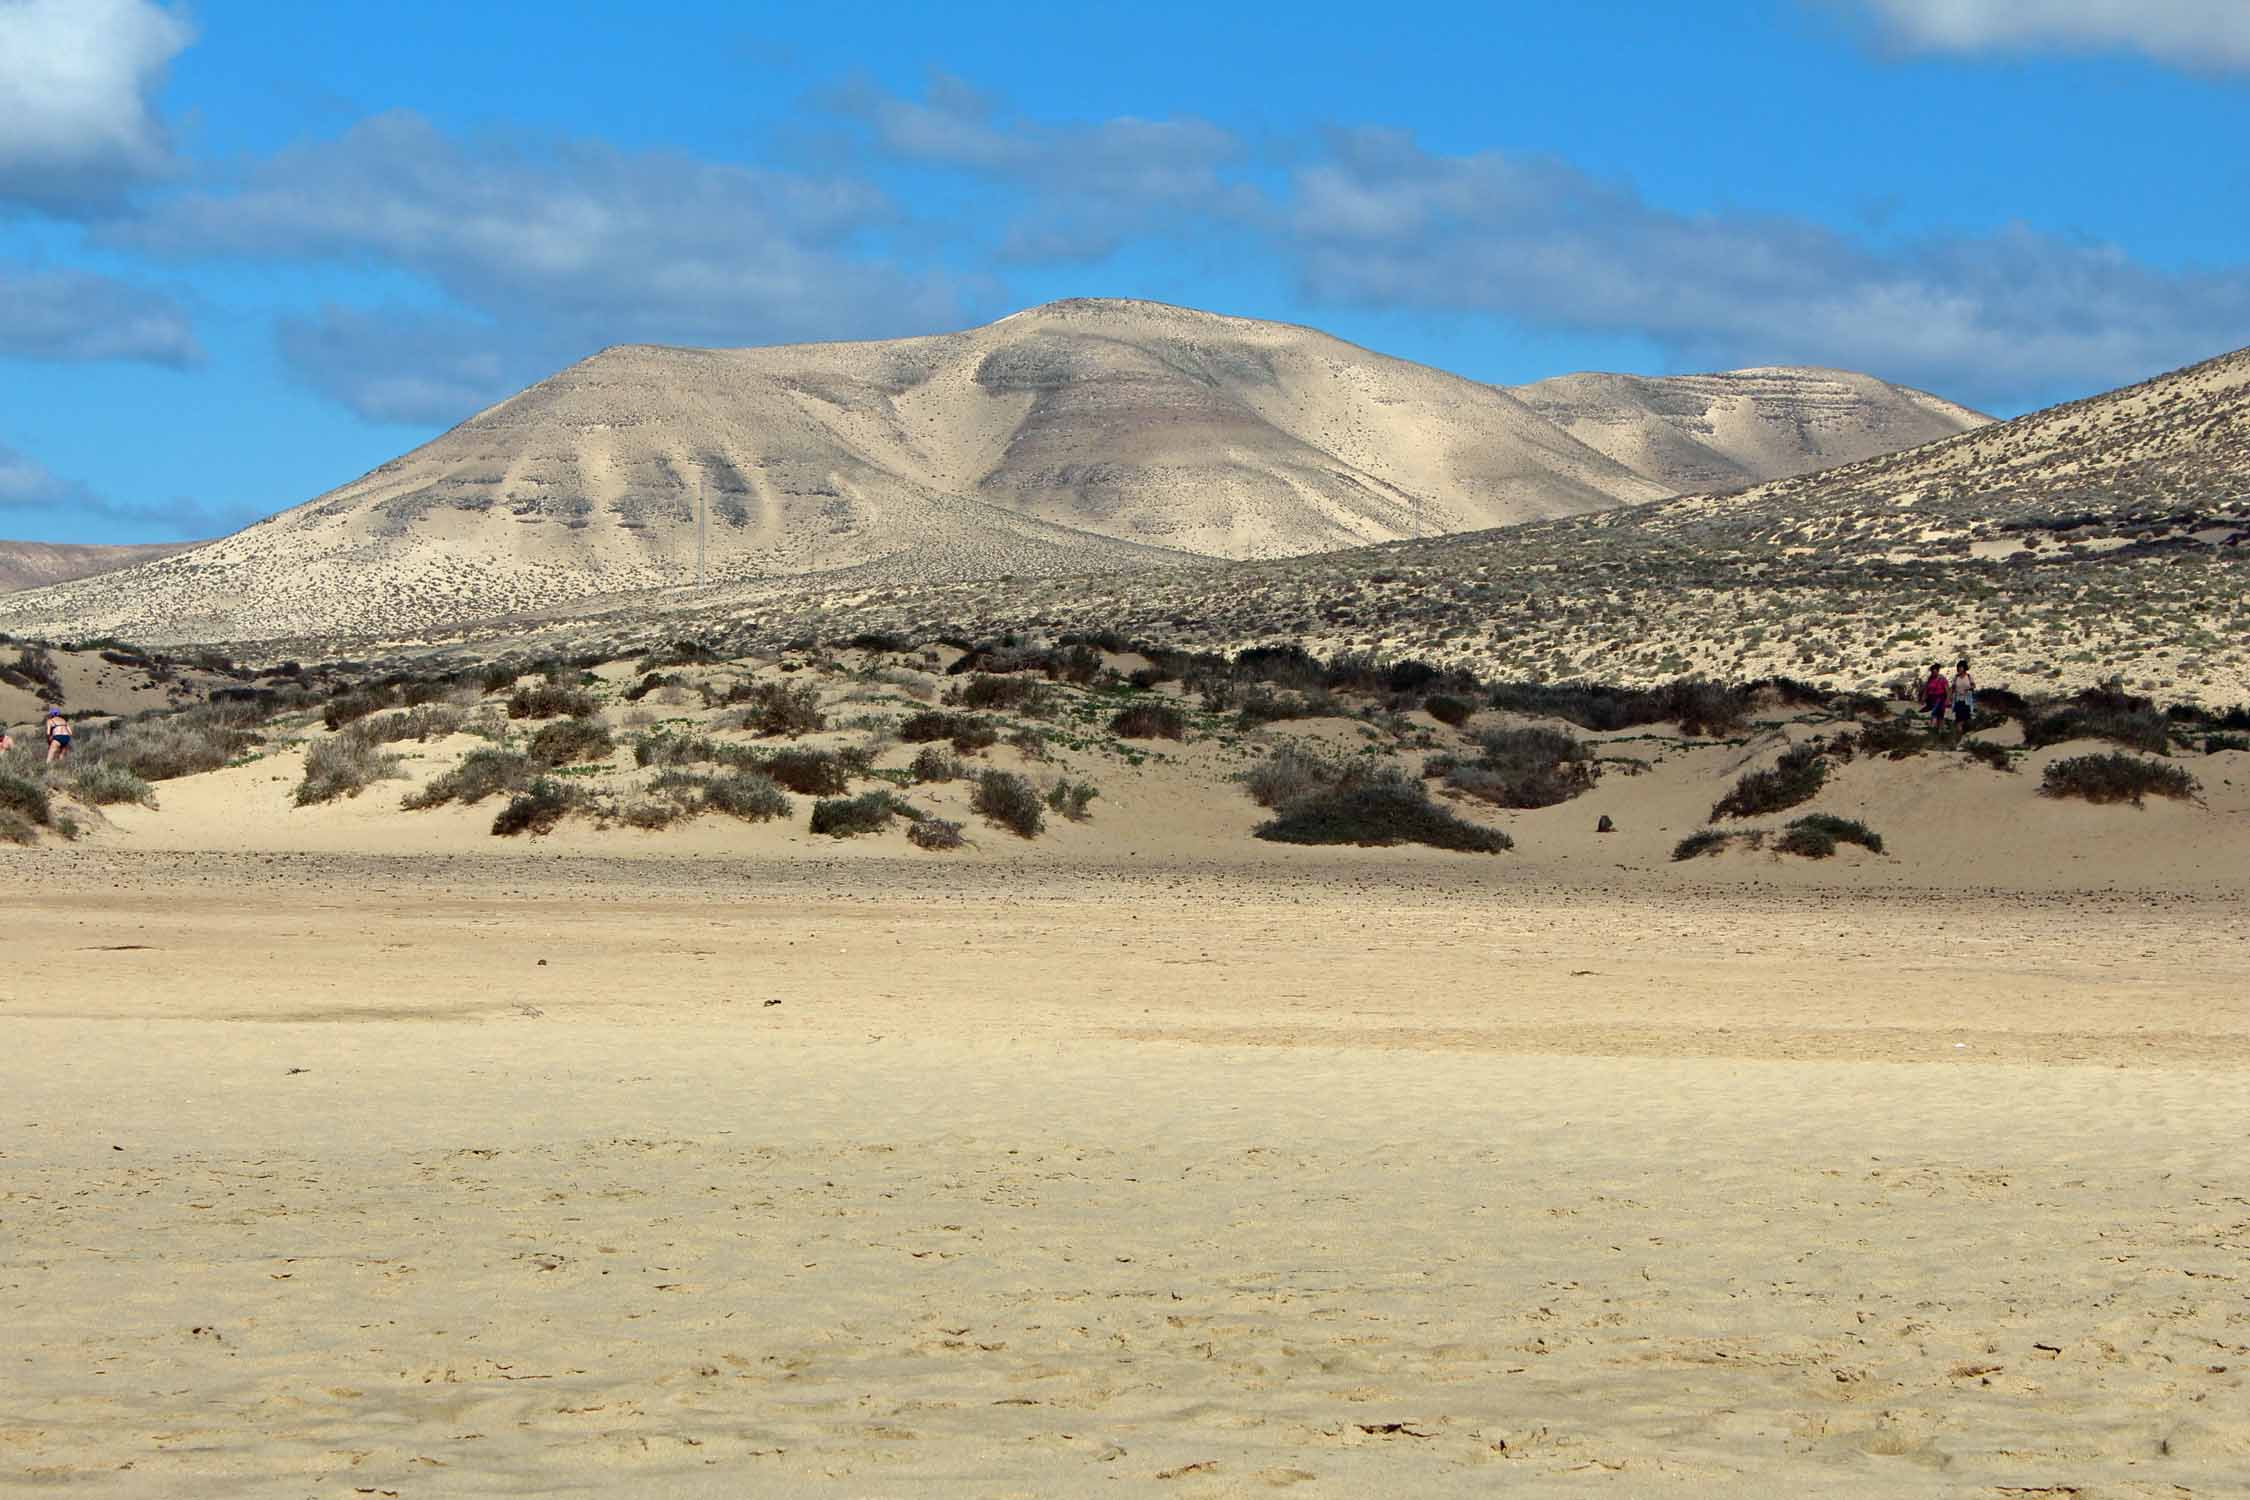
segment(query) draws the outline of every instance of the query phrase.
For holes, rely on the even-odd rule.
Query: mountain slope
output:
[[[857,589],[974,579],[1207,567],[1209,560],[1279,557],[1598,511],[1676,494],[1679,463],[1647,464],[1664,437],[1615,445],[1661,479],[1582,442],[1555,419],[1581,420],[1551,391],[1546,415],[1514,393],[1351,346],[1313,330],[1143,302],[1083,300],[1048,304],[963,333],[895,341],[729,350],[617,347],[570,367],[343,487],[177,559],[26,595],[0,610],[0,628],[115,632],[153,641],[385,635],[695,581],[699,546],[711,582],[822,574]],[[1718,377],[1704,407],[1725,412],[1706,451],[1733,464],[1803,464],[1810,428],[1787,402],[1759,404],[1735,393],[1746,377]],[[1796,435],[1758,433],[1781,412]]]
[[[1513,393],[1580,441],[1675,493],[1716,492],[1846,464],[1952,437],[1990,424],[1991,418],[1933,395],[1848,371],[1770,366],[1716,374],[1660,377],[1589,373],[1567,375],[1513,388]]]
[[[0,593],[42,586],[129,567],[187,550],[198,543],[174,543],[111,545],[0,541]]]

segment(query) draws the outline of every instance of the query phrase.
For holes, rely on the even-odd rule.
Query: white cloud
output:
[[[171,144],[152,102],[169,63],[193,38],[182,15],[147,0],[0,0],[0,197],[50,212],[81,213],[111,205],[129,185],[165,174],[171,164]]]
[[[856,249],[857,238],[894,220],[894,209],[876,189],[854,179],[712,163],[666,153],[627,153],[602,144],[515,138],[458,139],[409,112],[366,120],[339,139],[285,151],[254,169],[239,186],[168,198],[139,220],[104,231],[111,241],[160,255],[371,261],[420,272],[464,305],[521,328],[537,324],[589,345],[621,341],[734,343],[892,333],[943,322],[954,315],[954,287],[944,277],[899,271]]]
[[[103,275],[0,263],[0,355],[59,361],[129,360],[186,368],[202,362],[203,354],[183,309],[162,295]]]
[[[2094,390],[2250,344],[2250,268],[2174,273],[2139,264],[2114,247],[2060,239],[2025,227],[1932,239],[1903,250],[1876,252],[1825,226],[1785,218],[1674,214],[1559,162],[1489,153],[1455,157],[1430,153],[1396,131],[1339,132],[1326,155],[1293,174],[1290,241],[1310,295],[1332,303],[1498,314],[1535,326],[1643,338],[1680,366],[1804,363],[1856,368],[1979,404],[2009,406],[2063,389]]]
[[[123,524],[161,533],[160,540],[183,540],[215,537],[237,528],[251,518],[248,514],[223,514],[185,497],[154,505],[121,504],[102,497],[83,482],[57,476],[33,458],[0,441],[0,515],[33,516],[51,526],[91,520]]]
[[[310,317],[285,316],[277,327],[277,342],[286,364],[307,386],[371,420],[424,425],[455,422],[502,399],[568,360],[567,353],[541,359],[494,328],[464,319],[409,309],[355,309],[331,306]]]
[[[1861,0],[1895,40],[1909,47],[1934,51],[1973,52],[2009,49],[2134,50],[2162,61],[2198,69],[2250,68],[2250,4],[2243,0]]]

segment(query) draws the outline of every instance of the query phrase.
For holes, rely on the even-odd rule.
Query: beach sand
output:
[[[1325,869],[946,866],[940,863],[166,854],[92,850],[4,854],[8,962],[0,986],[0,1488],[162,1496],[1384,1494],[2221,1495],[2250,1475],[2249,1165],[2250,943],[2227,897],[1526,885],[1486,861],[1332,861]]]

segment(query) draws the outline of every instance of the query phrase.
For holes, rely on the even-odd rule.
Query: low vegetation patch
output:
[[[1479,826],[1434,803],[1423,783],[1390,767],[1381,771],[1281,806],[1278,816],[1254,830],[1258,838],[1291,844],[1377,846],[1414,843],[1463,852],[1495,853],[1511,848],[1514,841],[1504,832]]]
[[[1834,854],[1840,843],[1856,844],[1878,854],[1883,852],[1883,839],[1861,822],[1828,814],[1814,813],[1797,819],[1788,824],[1774,844],[1777,851],[1810,858],[1827,858]]]
[[[494,795],[524,790],[532,779],[533,767],[528,755],[500,748],[482,747],[471,751],[461,763],[403,799],[402,806],[409,810],[420,810],[457,802],[472,805]]]
[[[492,831],[495,836],[511,836],[522,833],[537,835],[550,832],[579,802],[580,794],[560,781],[547,777],[539,777],[524,790],[516,794],[494,819]]]
[[[2039,700],[2029,705],[2023,716],[2024,745],[2036,749],[2076,739],[2098,739],[2160,755],[2169,753],[2172,726],[2150,699],[2126,693],[2112,685],[2087,689],[2063,700]]]
[[[134,804],[155,808],[157,801],[153,786],[119,763],[98,763],[75,770],[71,777],[73,793],[82,801],[91,806]]]
[[[299,807],[328,802],[341,797],[355,797],[374,781],[404,777],[399,756],[384,751],[371,737],[358,733],[356,724],[342,732],[312,744],[306,753],[304,775],[293,796]]]
[[[920,849],[940,852],[959,849],[964,845],[963,826],[957,821],[928,817],[915,822],[907,830],[908,840]]]
[[[908,743],[929,743],[948,740],[960,752],[969,753],[992,746],[999,738],[998,727],[975,714],[935,710],[922,710],[908,716],[898,727],[898,737]]]
[[[1181,740],[1185,738],[1188,726],[1186,716],[1180,709],[1169,704],[1146,702],[1127,706],[1112,717],[1108,726],[1111,733],[1126,739],[1158,739]]]
[[[1365,760],[1326,755],[1298,743],[1282,744],[1257,765],[1240,775],[1253,800],[1261,807],[1277,809],[1313,796],[1351,786],[1373,772],[1373,766]]]
[[[872,790],[853,797],[828,798],[817,801],[811,815],[811,831],[816,834],[844,837],[882,831],[902,810],[893,795],[883,790]]]
[[[787,816],[793,807],[789,798],[779,785],[768,776],[757,772],[740,771],[710,779],[703,792],[704,805],[715,811],[747,821],[764,821]]]
[[[984,770],[978,777],[971,804],[973,810],[990,821],[1026,839],[1034,838],[1044,830],[1044,809],[1041,797],[1030,781],[1020,774],[998,770]]]
[[[1012,710],[1036,714],[1046,710],[1049,693],[1042,681],[1032,677],[988,675],[979,673],[947,694],[947,701],[971,709]]]
[[[1495,805],[1517,809],[1536,809],[1567,802],[1591,789],[1600,774],[1588,745],[1570,734],[1542,728],[1492,730],[1480,737],[1477,757],[1465,762],[1449,756],[1433,757],[1424,773],[1442,775],[1448,788]]]
[[[2045,769],[2040,790],[2043,795],[2056,798],[2077,798],[2097,803],[2128,802],[2138,806],[2150,795],[2184,800],[2200,794],[2200,782],[2183,768],[2117,752],[2069,757],[2052,763]]]
[[[50,826],[53,820],[52,805],[49,790],[44,781],[35,777],[0,770],[0,813],[11,815],[37,827]]]
[[[803,795],[836,796],[846,791],[858,767],[836,752],[794,748],[780,751],[760,761],[757,767],[771,781],[786,789]]]
[[[588,718],[595,714],[598,706],[587,692],[548,681],[543,681],[518,688],[507,701],[507,714],[510,719]]]
[[[1066,778],[1057,782],[1048,792],[1045,802],[1048,808],[1071,821],[1085,821],[1089,816],[1090,804],[1101,795],[1098,789],[1088,782],[1071,780]]]
[[[932,745],[919,750],[911,763],[910,774],[916,783],[945,783],[959,779],[963,773],[963,765],[958,755],[949,750]]]
[[[1424,710],[1440,722],[1458,729],[1468,722],[1474,711],[1474,705],[1462,698],[1446,694],[1438,694],[1430,697],[1423,703]]]
[[[764,737],[796,737],[824,729],[827,724],[816,685],[810,682],[794,683],[759,682],[749,686],[749,706],[745,709],[741,722],[744,729]]]
[[[1711,820],[1757,816],[1798,806],[1817,795],[1827,779],[1828,763],[1819,747],[1799,744],[1784,753],[1774,767],[1745,773],[1731,790],[1711,808]]]
[[[533,735],[529,745],[529,759],[539,769],[546,770],[568,765],[607,760],[615,750],[615,742],[607,726],[597,718],[572,718],[546,724]]]

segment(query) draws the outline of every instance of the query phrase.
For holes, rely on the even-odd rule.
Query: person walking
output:
[[[58,708],[48,707],[45,716],[45,732],[47,744],[47,763],[51,765],[64,760],[71,749],[73,737],[70,724]]]
[[[1933,733],[1940,731],[1944,726],[1950,695],[1950,686],[1941,664],[1932,662],[1922,688],[1923,706],[1928,715]]]
[[[1973,717],[1976,685],[1970,670],[1969,661],[1965,658],[1959,661],[1949,685],[1949,695],[1957,734],[1967,734]]]

